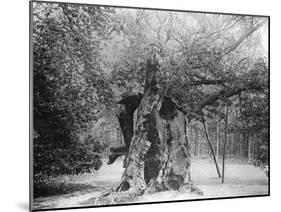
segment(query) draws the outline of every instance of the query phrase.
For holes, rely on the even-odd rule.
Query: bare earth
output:
[[[191,174],[192,180],[196,186],[200,188],[204,193],[203,197],[195,194],[187,193],[182,193],[174,191],[161,192],[142,196],[135,202],[150,202],[176,200],[187,200],[203,198],[232,197],[239,196],[260,195],[264,195],[268,194],[268,179],[264,171],[259,168],[255,167],[251,164],[234,162],[226,162],[225,177],[225,182],[223,185],[217,175],[215,167],[212,161],[196,159],[192,161]],[[83,174],[79,176],[75,179],[75,183],[86,185],[90,188],[85,190],[85,186],[83,190],[63,195],[57,195],[53,196],[36,198],[34,201],[34,209],[54,208],[88,206],[92,206],[91,205],[89,200],[97,196],[102,192],[107,190],[114,186],[117,186],[120,181],[124,169],[122,167],[122,161],[118,160],[113,165],[106,165],[106,161],[99,171],[95,173]]]

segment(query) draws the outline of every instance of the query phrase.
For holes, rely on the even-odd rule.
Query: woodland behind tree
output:
[[[114,8],[87,5],[34,3],[33,14],[33,114],[34,176],[35,188],[45,183],[46,179],[66,174],[77,174],[100,169],[104,155],[109,156],[110,139],[102,132],[102,136],[93,136],[92,130],[101,131],[94,126],[106,125],[118,132],[118,138],[125,146],[126,158],[124,162],[128,174],[129,156],[138,146],[132,147],[130,142],[136,140],[139,132],[137,127],[141,125],[141,119],[149,120],[147,125],[143,125],[151,139],[154,135],[147,127],[153,128],[153,119],[157,121],[158,113],[149,107],[161,98],[160,116],[169,123],[168,128],[172,130],[187,130],[186,134],[189,141],[188,155],[214,157],[218,160],[223,154],[224,133],[227,139],[225,150],[228,157],[235,156],[246,158],[253,164],[264,167],[268,165],[269,129],[269,76],[267,51],[267,18],[250,16],[192,13]],[[128,182],[123,177],[117,191],[125,191]],[[155,156],[152,141],[144,157]],[[146,184],[151,189],[153,176],[148,176],[144,170]],[[175,115],[171,117],[171,107],[182,116]],[[178,187],[169,180],[165,187]],[[126,128],[122,121],[136,127],[132,129]],[[180,125],[167,121],[176,118]],[[153,167],[158,164],[144,159]],[[157,185],[153,185],[153,190],[162,189]],[[226,115],[228,120],[227,132],[225,128]],[[137,108],[143,112],[134,113]],[[144,117],[144,111],[151,115]]]

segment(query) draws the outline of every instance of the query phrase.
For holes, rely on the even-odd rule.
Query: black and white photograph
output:
[[[270,171],[269,88],[269,16],[245,14],[177,10],[139,7],[114,6],[77,3],[30,1],[30,144],[30,210],[64,209],[188,201],[232,198],[269,196]]]

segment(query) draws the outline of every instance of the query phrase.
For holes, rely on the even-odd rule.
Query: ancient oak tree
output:
[[[169,190],[190,190],[200,192],[191,184],[190,173],[191,158],[189,150],[186,127],[187,124],[184,113],[170,97],[160,95],[158,91],[157,74],[159,67],[158,63],[156,59],[148,59],[146,67],[146,77],[144,94],[124,99],[118,103],[125,104],[124,110],[120,113],[119,118],[120,125],[123,132],[126,145],[125,149],[128,149],[125,159],[124,164],[125,169],[119,186],[112,192],[107,193],[100,197],[96,198],[96,204],[112,203],[121,202],[125,200],[128,201],[128,197],[132,198],[147,192],[155,192]],[[133,119],[133,113],[137,109],[135,125]]]

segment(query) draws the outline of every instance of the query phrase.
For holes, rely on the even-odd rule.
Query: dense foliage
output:
[[[89,146],[89,141],[85,135],[92,122],[100,116],[100,110],[110,106],[112,97],[112,92],[109,87],[107,77],[101,70],[100,56],[100,44],[102,40],[106,40],[110,29],[108,26],[111,20],[111,11],[107,9],[96,7],[87,7],[74,5],[68,6],[61,4],[52,4],[34,3],[34,10],[33,35],[33,74],[34,144],[34,178],[36,182],[40,182],[47,176],[57,176],[63,174],[76,174],[87,171],[89,172],[92,168],[97,169],[101,166],[100,156],[96,153],[100,151],[101,147],[98,141],[92,139]]]

